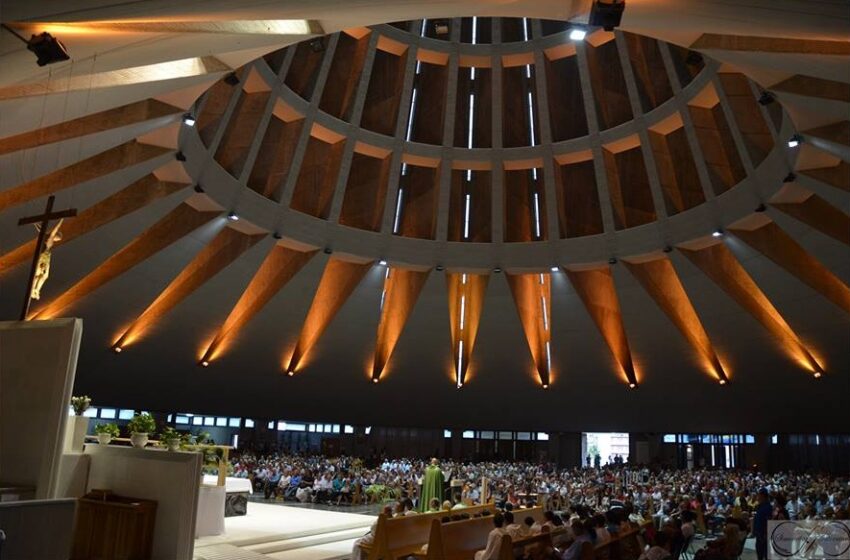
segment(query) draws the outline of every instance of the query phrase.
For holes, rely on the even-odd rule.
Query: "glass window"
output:
[[[248,428],[254,428],[254,420],[250,419],[245,419],[245,427]]]
[[[176,418],[176,424],[181,425],[185,425],[189,423],[189,419],[187,416],[177,415]]]
[[[463,439],[474,439],[475,435],[474,431],[470,430],[464,430],[462,434]]]
[[[197,416],[192,418],[192,425],[195,426],[199,426],[203,425],[203,417]]]
[[[365,435],[370,435],[372,428],[371,426],[367,426],[369,427],[365,427],[364,431],[365,433]]]
[[[354,427],[350,425],[345,425],[344,428],[344,433],[347,434],[353,434],[354,432]]]
[[[204,420],[203,425],[206,426],[214,426],[215,422],[215,418],[213,417],[204,417]]]
[[[513,432],[507,431],[508,432],[502,431],[501,430],[498,434],[498,438],[501,440],[512,440],[513,438]]]
[[[531,439],[531,433],[529,432],[517,432],[516,439],[526,441]]]
[[[98,414],[98,408],[96,408],[92,407],[83,412],[83,416],[85,417],[92,418],[96,418]]]
[[[283,431],[287,429],[287,423],[284,421],[281,421],[277,422],[277,430],[279,431]]]
[[[274,421],[270,421],[268,424],[268,429],[274,429],[274,425],[275,425]]]
[[[666,443],[675,443],[676,441],[676,434],[664,434],[663,437],[663,442]]]
[[[233,428],[239,428],[241,424],[241,418],[229,418],[228,425]]]
[[[286,427],[286,430],[290,431],[305,432],[307,431],[307,424],[289,423],[285,423]]]
[[[778,434],[773,434],[771,437],[771,444],[778,444]]]
[[[480,431],[479,434],[480,439],[494,439],[495,437],[495,432],[493,431]]]
[[[549,441],[549,434],[544,432],[538,432],[537,435],[537,440],[540,441]]]
[[[100,418],[107,419],[115,419],[117,414],[117,410],[108,408],[100,408]]]
[[[445,429],[444,428],[443,433],[444,438],[450,438],[452,437],[452,433],[451,430],[447,430]]]
[[[216,424],[214,424],[218,427],[227,427],[228,421],[228,419],[223,417],[217,417],[216,420]]]
[[[324,427],[324,433],[331,433],[333,429],[331,424],[325,424]]]
[[[754,444],[755,442],[755,440],[754,435],[750,434],[746,434],[745,437],[745,443],[748,444]]]
[[[338,434],[340,433],[340,425],[333,425],[333,433]]]

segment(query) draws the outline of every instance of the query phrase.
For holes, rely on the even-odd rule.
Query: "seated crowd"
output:
[[[659,470],[620,464],[597,468],[556,469],[554,465],[520,462],[469,462],[445,461],[440,465],[455,501],[431,500],[425,511],[445,512],[440,521],[450,523],[471,517],[492,516],[493,528],[486,547],[476,555],[476,560],[497,559],[499,542],[506,533],[514,542],[545,532],[553,532],[552,545],[548,550],[535,549],[534,557],[583,560],[582,547],[585,542],[598,546],[625,532],[640,529],[643,550],[641,560],[675,560],[691,547],[693,537],[709,538],[695,556],[703,560],[738,559],[747,535],[755,535],[759,559],[765,557],[758,544],[765,542],[767,519],[848,519],[849,479],[814,474],[784,473],[765,474],[753,471],[709,469],[679,470]],[[383,511],[388,517],[415,515],[426,461],[402,459],[366,462],[356,458],[243,453],[232,458],[233,476],[251,478],[254,488],[267,498],[328,503],[396,503]],[[520,508],[539,504],[545,511],[545,523],[523,515]],[[486,509],[470,515],[463,513],[463,508],[479,504],[483,493],[493,505],[492,511]],[[355,547],[354,558],[361,557]],[[369,542],[369,534],[360,541]]]

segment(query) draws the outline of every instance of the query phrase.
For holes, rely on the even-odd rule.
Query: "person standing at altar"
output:
[[[425,512],[431,500],[435,498],[442,502],[443,500],[444,484],[445,478],[443,473],[436,458],[432,458],[430,465],[426,469],[422,481],[422,491],[420,492],[418,508],[420,512]]]

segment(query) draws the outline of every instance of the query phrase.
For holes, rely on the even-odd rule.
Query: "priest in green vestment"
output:
[[[435,497],[442,504],[443,500],[444,482],[444,476],[437,459],[433,458],[430,465],[426,467],[423,479],[418,508],[419,512],[424,512],[428,510],[430,501]]]

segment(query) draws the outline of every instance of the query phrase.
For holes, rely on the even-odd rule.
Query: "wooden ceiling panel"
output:
[[[551,365],[551,279],[549,274],[506,274],[507,278],[533,361],[540,384],[546,390],[554,379]]]
[[[460,273],[447,273],[446,278],[448,290],[448,298],[453,360],[455,367],[455,385],[459,388],[468,382],[467,373],[477,335],[485,295],[489,279],[488,275]]]

